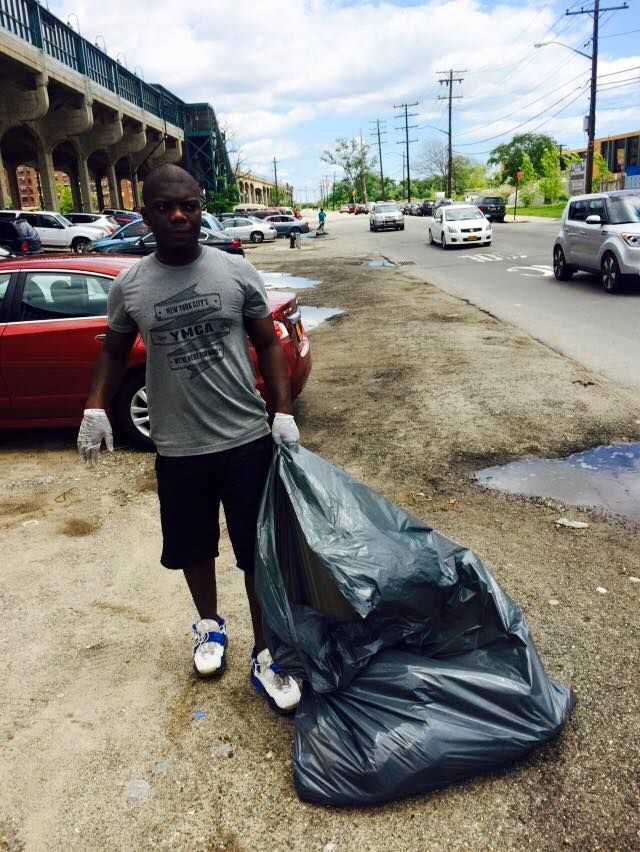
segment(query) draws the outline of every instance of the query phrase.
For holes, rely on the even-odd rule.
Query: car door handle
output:
[[[95,336],[96,341],[100,341],[101,342],[105,340],[106,338],[106,333],[102,333]]]

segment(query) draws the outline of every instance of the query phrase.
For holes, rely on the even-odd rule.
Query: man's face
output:
[[[189,250],[197,244],[201,226],[201,203],[197,185],[186,177],[178,176],[167,179],[163,185],[154,192],[152,197],[142,209],[143,218],[156,237],[158,248],[164,251],[181,253]]]

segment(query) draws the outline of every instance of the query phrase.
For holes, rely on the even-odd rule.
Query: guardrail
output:
[[[125,99],[176,126],[184,128],[183,102],[177,98],[168,97],[165,90],[161,92],[131,72],[100,49],[92,44],[34,0],[0,0],[0,27],[38,48],[48,55]]]

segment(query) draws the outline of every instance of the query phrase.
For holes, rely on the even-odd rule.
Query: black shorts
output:
[[[238,567],[248,573],[253,573],[257,520],[261,498],[272,458],[274,445],[270,434],[256,440],[229,450],[202,455],[179,457],[157,456],[155,466],[159,497],[163,538],[162,565],[171,569],[180,569],[218,556],[220,502],[224,507],[228,530]]]

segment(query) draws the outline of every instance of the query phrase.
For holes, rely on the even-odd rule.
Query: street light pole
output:
[[[598,53],[599,17],[601,13],[629,8],[626,2],[622,6],[610,7],[600,9],[599,0],[594,0],[594,9],[582,9],[572,12],[567,10],[566,16],[590,14],[593,18],[592,52],[590,57],[591,61],[591,71],[590,104],[588,122],[588,135],[585,171],[585,194],[592,193],[595,130],[596,120],[597,73]]]

